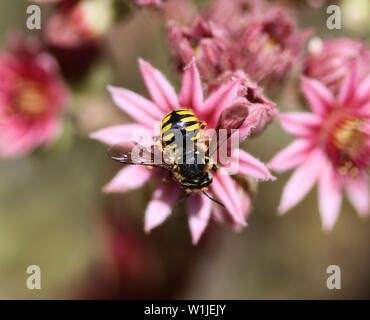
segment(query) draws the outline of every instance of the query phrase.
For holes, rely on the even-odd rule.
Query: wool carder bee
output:
[[[202,137],[202,133],[206,127],[206,123],[199,121],[192,110],[188,109],[176,109],[165,115],[161,122],[161,138],[149,149],[144,147],[133,141],[126,141],[113,146],[109,149],[108,153],[112,159],[125,164],[130,164],[143,165],[161,168],[168,171],[171,177],[180,184],[186,192],[188,197],[191,193],[197,192],[201,192],[214,201],[221,205],[217,200],[212,198],[205,192],[212,182],[212,176],[211,171],[218,171],[217,158],[213,157],[217,152],[222,144],[228,140],[233,132],[241,127],[248,115],[248,107],[241,105],[235,105],[224,110],[220,116],[213,135],[210,139]],[[133,154],[134,148],[139,148],[141,152]],[[222,128],[226,134],[222,136],[220,134]],[[159,163],[154,159],[162,159]]]

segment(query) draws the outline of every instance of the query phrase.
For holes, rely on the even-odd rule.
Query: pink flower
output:
[[[328,87],[336,92],[339,90],[342,81],[348,73],[354,59],[357,58],[362,67],[359,68],[360,78],[363,78],[369,74],[370,70],[370,49],[364,41],[348,38],[339,38],[324,40],[317,38],[310,40],[309,51],[305,59],[304,68],[303,72],[305,76],[316,79]]]
[[[168,24],[168,37],[174,60],[177,68],[180,72],[195,58],[203,81],[207,83],[214,80],[224,72],[233,70],[231,58],[231,53],[229,49],[231,45],[228,32],[211,21],[207,21],[200,17],[198,17],[191,28],[183,26],[172,20]]]
[[[113,8],[113,0],[71,0],[60,3],[49,18],[47,22],[45,36],[48,43],[54,46],[67,47],[69,48],[81,45],[99,38],[107,31],[113,22],[114,15]]]
[[[28,0],[30,1],[38,3],[55,3],[63,1],[67,1],[65,0]]]
[[[248,75],[241,70],[234,72],[225,72],[215,81],[208,84],[208,92],[211,93],[220,88],[223,84],[233,80],[238,80],[240,83],[237,101],[239,104],[247,106],[249,110],[248,120],[253,121],[253,126],[248,128],[247,132],[241,127],[241,136],[242,140],[246,135],[252,135],[261,131],[274,119],[278,112],[274,103],[267,98],[263,93],[263,89],[250,79]]]
[[[165,0],[130,0],[133,4],[141,7],[145,7],[157,9],[162,7]]]
[[[152,100],[152,102],[126,89],[109,87],[111,93],[116,104],[134,119],[136,123],[111,127],[99,130],[90,136],[109,144],[115,144],[127,140],[132,140],[132,131],[137,130],[153,132],[154,123],[161,120],[167,112],[180,108],[192,109],[198,119],[207,123],[207,128],[215,128],[220,112],[233,105],[238,96],[240,81],[232,80],[224,84],[204,101],[201,81],[196,67],[193,62],[185,69],[179,96],[159,71],[143,60],[139,60],[141,72]],[[150,170],[142,166],[126,166],[116,176],[105,188],[105,192],[125,192],[139,187],[151,180],[156,180],[157,186],[152,198],[147,207],[145,221],[145,231],[149,231],[163,222],[170,214],[181,193],[181,186],[170,179],[167,184],[162,182],[163,178],[169,179],[168,175],[164,170],[156,169]],[[228,175],[223,175],[215,173],[210,188],[215,197],[225,205],[226,209],[216,208],[219,220],[229,221],[232,225],[241,227],[246,225],[245,221],[250,209],[250,199],[248,194],[241,192],[239,183]],[[211,200],[196,192],[187,199],[190,227],[194,245],[198,242],[210,219],[212,208]],[[235,149],[232,154],[236,155],[239,151],[239,160],[234,156],[233,161],[239,161],[238,174],[264,180],[273,179],[264,164],[247,153],[239,149]],[[253,122],[247,118],[243,127],[252,126]],[[137,141],[144,144],[141,140]],[[151,144],[150,140],[147,145]]]
[[[258,15],[251,17],[245,25],[241,25],[239,30],[235,33],[236,39],[233,48],[233,60],[236,66],[247,73],[256,81],[260,81],[267,78],[271,80],[279,80],[287,73],[298,59],[299,55],[311,33],[309,30],[298,32],[296,26],[295,20],[290,17],[287,12],[282,9],[278,9],[269,11],[265,14]]]
[[[61,111],[65,105],[67,93],[60,76],[58,66],[51,56],[42,51],[38,42],[28,41],[18,39],[14,41],[14,45],[11,53],[0,51],[0,158],[20,156],[26,154],[36,147],[50,143],[59,135],[61,127]]]
[[[285,171],[296,167],[296,169],[283,191],[278,212],[283,213],[296,205],[306,195],[316,182],[318,182],[319,202],[319,208],[324,230],[331,230],[338,217],[342,198],[342,189],[346,190],[349,199],[360,215],[365,216],[369,214],[369,179],[367,171],[370,164],[370,76],[359,82],[358,64],[355,64],[351,69],[343,81],[336,99],[329,89],[317,80],[302,77],[302,89],[310,105],[312,113],[304,112],[296,112],[281,114],[280,119],[283,128],[289,133],[298,138],[290,145],[275,156],[269,164],[270,168],[279,171]]]
[[[225,27],[231,34],[237,34],[248,22],[252,18],[270,11],[275,7],[271,3],[264,0],[216,0],[207,8],[204,14],[205,18]]]
[[[195,57],[202,78],[207,83],[216,79],[225,72],[241,70],[248,74],[254,81],[260,81],[264,79],[279,80],[288,72],[296,61],[307,39],[311,32],[307,30],[302,32],[298,32],[294,21],[284,9],[272,7],[265,4],[261,7],[256,1],[228,1],[227,5],[224,1],[220,1],[201,17],[197,18],[191,29],[172,21],[168,25],[168,33],[169,43],[177,66],[180,70]],[[247,14],[243,9],[248,4]]]

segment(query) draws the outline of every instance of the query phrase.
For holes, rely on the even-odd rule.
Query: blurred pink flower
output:
[[[248,20],[252,18],[270,11],[275,8],[273,4],[264,0],[217,0],[212,2],[210,6],[206,9],[204,13],[204,17],[208,20],[212,20],[213,22],[223,26],[232,34],[237,34],[248,22]]]
[[[146,7],[153,8],[157,9],[162,7],[165,0],[130,0],[131,3],[138,6],[142,7]]]
[[[293,168],[297,168],[284,188],[279,208],[279,213],[284,213],[298,203],[306,195],[316,182],[318,182],[319,202],[319,208],[324,230],[331,230],[339,215],[342,197],[342,189],[346,189],[349,199],[360,215],[365,216],[369,215],[369,179],[367,171],[370,163],[370,75],[362,81],[359,80],[358,65],[357,62],[350,70],[343,81],[337,97],[335,98],[330,90],[317,80],[302,77],[302,85],[303,91],[310,104],[312,113],[302,112],[293,112],[280,115],[281,124],[286,131],[299,138],[275,156],[268,165],[272,169],[279,171],[285,171]]]
[[[221,27],[219,27],[211,21],[207,21],[200,17],[198,17],[191,28],[183,26],[172,20],[168,22],[168,37],[174,60],[177,68],[180,73],[195,57],[197,65],[203,81],[207,83],[212,81],[225,71],[233,70],[230,50],[231,44],[229,40],[229,35],[227,31]]]
[[[309,50],[304,63],[304,75],[318,80],[328,87],[336,92],[339,90],[342,81],[348,73],[354,59],[358,59],[360,66],[360,78],[363,78],[369,74],[370,70],[370,49],[364,41],[348,38],[339,38],[324,40],[323,42],[320,38],[315,38],[310,41]]]
[[[41,3],[55,3],[64,1],[68,1],[66,0],[29,0],[30,2]]]
[[[172,20],[168,24],[168,40],[179,71],[195,57],[202,78],[207,83],[214,80],[226,71],[234,71],[241,70],[245,72],[255,81],[260,81],[266,79],[279,80],[288,72],[296,61],[311,31],[307,30],[301,32],[297,30],[295,21],[284,8],[274,8],[269,4],[259,4],[255,1],[227,1],[220,1],[213,7],[202,16],[198,17],[191,28],[180,25]]]
[[[235,79],[225,83],[204,101],[201,82],[196,66],[192,62],[185,70],[179,96],[161,73],[146,62],[140,59],[139,61],[141,72],[153,102],[127,89],[108,87],[116,104],[125,112],[138,122],[136,123],[105,128],[91,134],[91,137],[109,144],[114,144],[127,140],[132,140],[132,132],[137,129],[152,133],[155,122],[161,120],[167,112],[180,108],[192,109],[199,120],[207,122],[207,128],[215,128],[220,113],[225,109],[233,105],[238,96],[240,81]],[[151,180],[156,179],[157,186],[152,198],[146,209],[145,231],[149,231],[163,222],[170,214],[182,190],[179,184],[171,180],[166,184],[161,179],[169,177],[167,173],[159,169],[149,169],[142,166],[127,166],[119,172],[116,176],[105,188],[105,192],[125,192],[139,187]],[[227,210],[217,210],[218,220],[229,221],[232,225],[241,227],[246,225],[245,220],[250,210],[250,199],[248,194],[244,193],[241,198],[240,186],[228,175],[223,175],[215,172],[210,189],[214,194],[225,206]],[[187,200],[190,227],[194,245],[198,242],[210,219],[212,205],[209,199],[199,194],[192,194]],[[239,152],[239,159],[233,159],[239,162],[238,174],[264,180],[270,180],[274,179],[264,164],[241,149],[234,151],[234,155]],[[247,119],[244,124],[244,128],[252,128],[254,121]]]
[[[160,262],[159,252],[151,240],[145,237],[137,224],[130,220],[128,216],[117,218],[118,213],[112,212],[106,212],[98,222],[96,235],[101,246],[97,259],[94,260],[83,276],[76,279],[77,286],[75,285],[68,298],[86,299],[90,300],[115,299],[126,299],[141,298],[149,296],[161,285],[162,266]]]
[[[264,14],[254,16],[247,20],[248,22],[237,31],[233,49],[233,60],[236,66],[247,73],[256,81],[260,81],[264,79],[277,80],[281,79],[291,68],[298,58],[311,32],[309,29],[298,33],[295,20],[283,9],[271,10]]]
[[[40,44],[36,40],[13,39],[12,53],[0,51],[0,158],[20,156],[26,154],[36,147],[50,143],[59,135],[61,127],[61,112],[66,102],[67,93],[59,73],[58,67],[54,59],[48,54],[42,51]]]
[[[58,5],[47,21],[45,37],[48,44],[55,46],[68,47],[68,48],[78,46],[97,39],[103,35],[109,28],[113,22],[114,15],[113,4],[113,0],[71,0],[62,2]]]

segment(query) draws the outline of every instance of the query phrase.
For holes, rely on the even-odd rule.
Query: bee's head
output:
[[[194,180],[205,175],[206,173],[206,169],[207,169],[205,164],[195,164],[197,163],[191,164],[186,163],[182,164],[178,164],[178,171],[179,172],[181,176],[188,180]]]

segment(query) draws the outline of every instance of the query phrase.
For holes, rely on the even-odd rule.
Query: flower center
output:
[[[43,115],[48,109],[48,100],[43,89],[41,85],[31,81],[26,81],[22,80],[17,83],[14,90],[11,103],[12,109],[9,113],[20,114],[33,118],[33,117]]]
[[[337,116],[332,122],[329,128],[329,133],[327,143],[327,149],[332,160],[337,167],[340,174],[345,176],[349,175],[354,178],[358,176],[360,169],[361,169],[369,165],[369,157],[370,151],[368,142],[370,138],[364,127],[366,124],[366,119],[358,118],[351,115],[342,115],[339,117]]]

